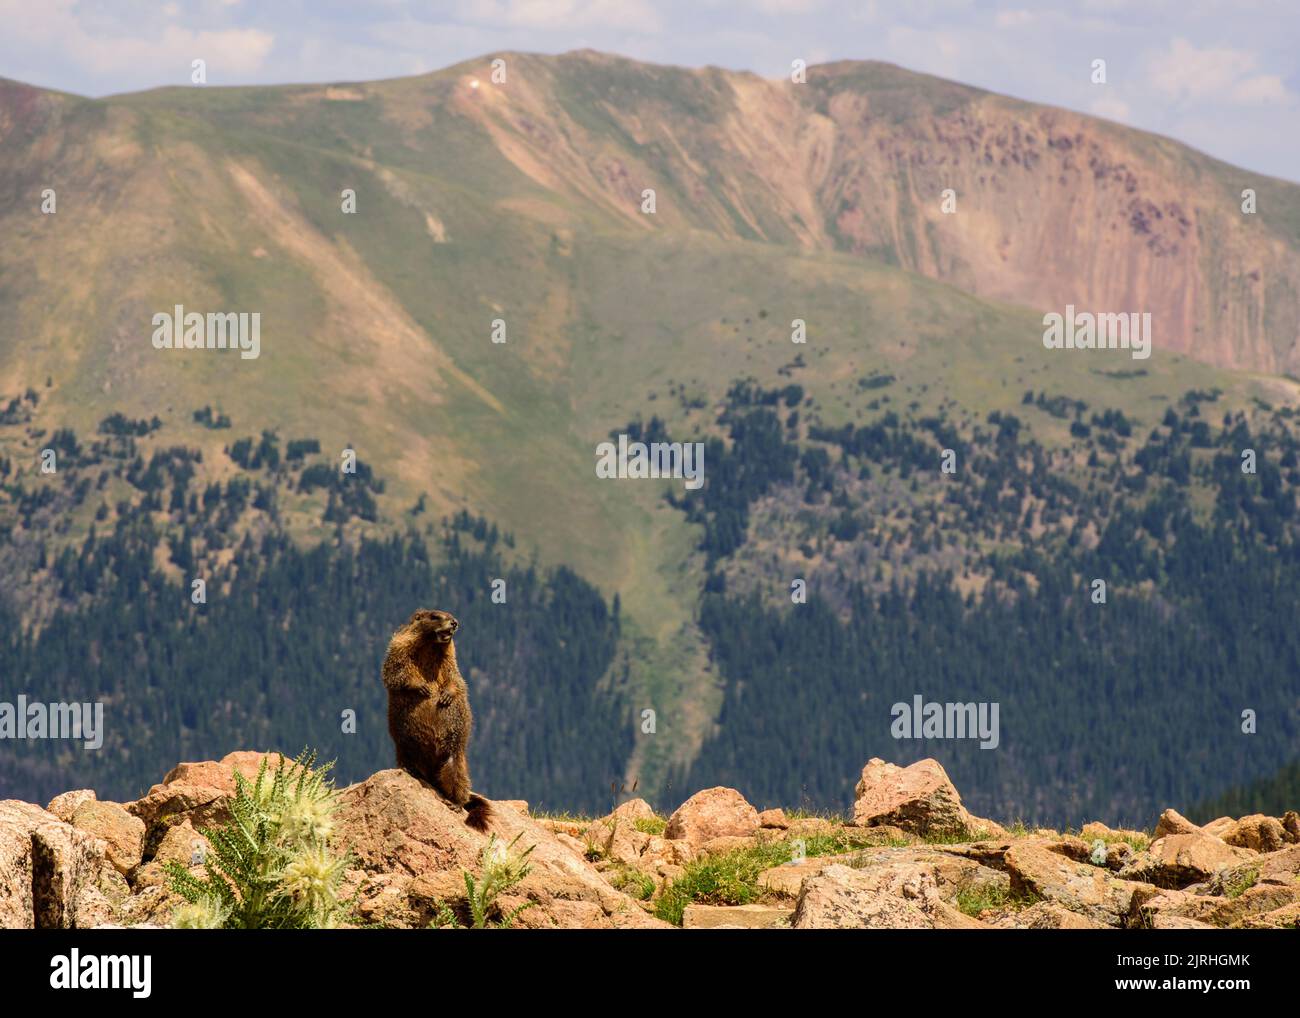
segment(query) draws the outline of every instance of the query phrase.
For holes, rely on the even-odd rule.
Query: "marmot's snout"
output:
[[[433,638],[437,642],[444,643],[449,642],[460,626],[458,620],[448,612],[437,610],[421,610],[414,613],[411,620],[411,625],[418,626],[423,633]]]

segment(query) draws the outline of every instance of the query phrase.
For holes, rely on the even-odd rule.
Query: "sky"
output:
[[[878,59],[1040,103],[1064,106],[1167,135],[1244,168],[1300,182],[1300,0],[933,0],[372,0],[0,0],[0,76],[92,97],[189,82],[193,59],[206,61],[208,86],[361,80],[418,74],[509,49],[551,53],[587,47],[651,62],[750,70],[767,77],[787,76],[793,60]],[[1095,60],[1105,60],[1106,83],[1093,82]]]

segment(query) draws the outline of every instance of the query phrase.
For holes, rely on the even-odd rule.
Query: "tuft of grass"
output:
[[[655,892],[655,883],[652,877],[630,866],[621,866],[608,876],[609,880],[613,887],[639,901],[648,901]]]
[[[667,818],[656,815],[656,816],[645,818],[639,818],[634,821],[634,829],[639,832],[651,835],[661,835],[665,832],[667,825]]]
[[[793,853],[789,843],[777,842],[707,857],[688,864],[680,877],[665,887],[655,906],[656,916],[677,926],[681,925],[686,906],[691,903],[734,905],[753,903],[762,895],[757,878],[762,871],[789,861]]]
[[[655,913],[659,918],[680,926],[686,905],[692,903],[734,905],[754,903],[768,892],[758,884],[758,877],[764,870],[790,862],[795,856],[796,843],[801,842],[804,856],[808,858],[845,854],[863,846],[862,840],[846,832],[769,842],[696,860],[686,866],[682,875],[664,888],[656,904]]]
[[[589,825],[593,822],[594,818],[565,811],[535,811],[530,813],[530,817],[535,820],[544,820],[562,823],[570,823],[576,825]]]
[[[958,909],[966,915],[974,917],[986,909],[1010,907],[1020,911],[1042,900],[1040,896],[1031,893],[1015,894],[1006,888],[990,884],[964,886],[958,892],[955,899]]]

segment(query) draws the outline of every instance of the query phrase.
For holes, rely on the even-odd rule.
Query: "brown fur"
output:
[[[419,610],[392,636],[381,673],[388,692],[388,725],[395,746],[397,765],[437,788],[446,798],[468,811],[467,824],[484,831],[492,815],[489,802],[472,791],[466,756],[472,725],[467,686],[457,667],[453,636],[459,624],[448,612]]]

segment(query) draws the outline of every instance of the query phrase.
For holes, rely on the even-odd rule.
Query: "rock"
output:
[[[341,792],[336,831],[341,844],[350,846],[358,869],[364,871],[359,884],[372,921],[384,921],[396,926],[427,925],[433,913],[428,881],[445,888],[452,908],[464,898],[463,869],[479,875],[481,855],[489,837],[466,826],[464,812],[450,805],[435,790],[402,770],[384,770]],[[519,853],[533,845],[530,874],[498,902],[503,911],[529,900],[536,903],[515,921],[521,927],[579,926],[605,928],[667,926],[646,914],[634,899],[614,889],[594,868],[540,824],[512,809],[494,808],[491,829],[503,846],[519,835],[514,851]]]
[[[1010,879],[1011,892],[1020,895],[1035,895],[1060,904],[1070,910],[1106,926],[1120,926],[1130,910],[1134,893],[1143,887],[1140,883],[1113,877],[1106,868],[1076,861],[1059,852],[1051,850],[1046,842],[1036,840],[1013,843],[1005,853],[1004,860]]]
[[[757,904],[748,904],[732,906],[717,906],[693,903],[686,906],[683,917],[682,928],[687,929],[735,928],[760,929],[788,928],[793,913],[793,909]]]
[[[1201,830],[1220,838],[1227,831],[1232,829],[1236,823],[1236,819],[1229,817],[1221,817],[1201,826]]]
[[[1267,853],[1280,850],[1287,844],[1286,831],[1280,820],[1260,813],[1240,818],[1218,835],[1226,844],[1252,849],[1258,852]]]
[[[87,789],[66,792],[52,799],[46,809],[61,821],[71,823],[76,808],[85,802],[98,799],[95,791]]]
[[[42,823],[56,818],[33,804],[12,800],[0,801],[0,927],[29,929],[34,928],[32,893],[31,852],[31,835],[34,828]]]
[[[497,800],[498,805],[504,808],[512,809],[525,815],[529,815],[529,803],[525,800]]]
[[[656,820],[656,815],[648,803],[638,798],[623,803],[607,816],[591,822],[583,833],[582,839],[591,852],[622,864],[636,866],[653,836],[636,828],[637,821]]]
[[[1004,891],[1009,890],[1009,879],[1005,874],[962,856],[925,846],[916,847],[867,849],[838,855],[811,857],[767,869],[759,874],[759,885],[772,893],[790,897],[798,897],[806,877],[816,875],[833,865],[848,865],[858,869],[884,865],[912,865],[929,869],[941,898],[951,902],[963,888],[994,887]]]
[[[695,793],[675,811],[669,819],[664,837],[674,840],[685,840],[695,848],[716,838],[727,836],[746,837],[754,835],[759,830],[758,811],[736,790],[723,787],[715,787]]]
[[[1154,840],[1145,852],[1136,854],[1118,874],[1121,878],[1142,881],[1164,888],[1179,888],[1208,879],[1218,872],[1253,856],[1250,850],[1229,846],[1218,838],[1197,829],[1192,833],[1167,834]]]
[[[165,862],[178,861],[192,872],[200,876],[205,872],[202,866],[206,854],[210,849],[207,839],[196,831],[188,821],[183,821],[167,830],[152,860],[138,867],[132,877],[132,885],[137,890],[166,883]]]
[[[1300,845],[1288,847],[1280,851],[1261,856],[1240,868],[1257,870],[1257,880],[1262,883],[1300,884]]]
[[[1106,929],[1107,925],[1071,911],[1058,903],[1049,901],[1039,901],[1023,909],[1008,911],[990,925],[999,929]]]
[[[107,843],[95,835],[76,829],[35,804],[9,800],[0,802],[0,928],[88,928],[114,919],[116,908],[129,891],[124,878],[107,862]]]
[[[1066,835],[1054,839],[1046,846],[1051,850],[1067,856],[1075,861],[1105,867],[1114,871],[1120,870],[1135,854],[1131,846],[1125,841],[1107,841],[1099,836],[1091,838],[1079,838]]]
[[[121,922],[128,926],[151,925],[170,927],[175,910],[185,904],[184,899],[170,890],[165,883],[159,883],[139,890],[123,901],[121,908]]]
[[[1123,829],[1113,829],[1100,822],[1092,822],[1083,826],[1081,833],[1081,839],[1091,844],[1098,839],[1110,843],[1124,843],[1134,847],[1149,845],[1150,838],[1142,832]]]
[[[187,819],[195,829],[219,826],[230,818],[228,805],[235,792],[234,771],[238,771],[250,781],[255,780],[263,759],[267,760],[268,769],[274,769],[282,758],[281,754],[239,751],[228,754],[219,761],[188,762],[179,764],[168,773],[160,784],[154,785],[144,797],[126,806],[128,811],[142,820],[146,826],[145,857],[154,852],[169,826]]]
[[[758,817],[760,827],[771,829],[784,830],[789,827],[789,822],[783,809],[777,808],[760,811]]]
[[[1288,810],[1284,814],[1281,820],[1288,843],[1300,843],[1300,813],[1294,810]]]
[[[997,824],[971,816],[962,805],[958,794],[941,765],[933,759],[925,759],[904,768],[874,757],[865,766],[855,789],[853,822],[860,826],[869,827],[887,824],[921,836],[974,834],[980,830],[985,837],[1005,833]]]
[[[1300,928],[1300,903],[1292,903],[1271,911],[1260,914],[1245,917],[1241,922],[1242,928],[1284,928],[1293,929]]]
[[[1171,834],[1190,834],[1201,833],[1201,829],[1171,808],[1166,810],[1161,814],[1152,837],[1153,841]]]
[[[1194,919],[1173,915],[1162,914],[1155,917],[1151,924],[1151,928],[1159,930],[1186,929],[1216,929],[1216,927],[1208,923]]]
[[[805,879],[791,923],[794,929],[837,928],[939,929],[984,928],[981,923],[965,915],[941,898],[933,870],[923,865],[900,863],[862,869],[833,865]]]
[[[121,804],[88,799],[76,807],[71,820],[73,826],[104,839],[107,844],[107,857],[120,874],[126,875],[140,863],[143,855],[145,828],[144,821],[130,814]]]
[[[1191,920],[1198,923],[1221,928],[1247,925],[1252,918],[1300,903],[1300,887],[1277,884],[1256,884],[1234,895],[1193,894],[1187,891],[1153,889],[1135,896],[1130,925],[1154,928],[1179,928],[1170,924],[1173,919]]]

